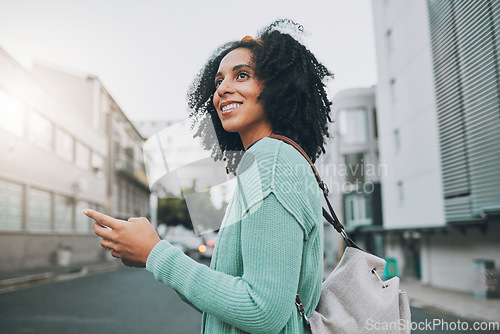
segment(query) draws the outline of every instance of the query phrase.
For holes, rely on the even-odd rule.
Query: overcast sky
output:
[[[241,38],[246,35],[256,35],[257,31],[277,18],[289,18],[303,25],[307,33],[304,42],[317,57],[335,74],[335,79],[328,85],[332,95],[343,89],[358,87],[369,87],[376,83],[376,65],[371,4],[371,0],[279,0],[226,1],[178,0],[0,0],[0,46],[27,68],[36,62],[83,75],[90,74],[97,75],[111,94],[131,120],[181,120],[187,118],[186,93],[190,83],[215,48],[225,42]]]

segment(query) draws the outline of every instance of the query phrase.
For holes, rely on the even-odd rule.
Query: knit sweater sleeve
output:
[[[197,308],[239,329],[253,333],[277,333],[284,327],[293,312],[295,296],[299,279],[302,252],[303,230],[293,215],[281,203],[272,191],[257,205],[250,209],[241,222],[241,249],[244,272],[241,277],[232,276],[211,269],[194,261],[165,241],[159,242],[148,257],[146,268],[158,279],[174,289]]]

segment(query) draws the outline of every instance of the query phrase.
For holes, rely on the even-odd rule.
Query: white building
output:
[[[2,270],[8,270],[53,265],[59,248],[72,248],[72,263],[94,262],[105,258],[107,252],[100,247],[92,229],[92,221],[81,213],[82,209],[89,207],[124,218],[139,215],[149,216],[149,208],[141,204],[148,201],[149,194],[145,177],[141,151],[142,139],[114,102],[97,78],[76,75],[38,67],[33,71],[27,70],[0,48],[0,136],[0,154],[2,158],[0,166],[0,263]],[[132,154],[131,146],[136,150],[137,154]]]
[[[387,174],[381,177],[384,230],[381,234],[385,239],[385,256],[397,258],[401,276],[418,278],[424,283],[438,287],[472,292],[474,277],[473,262],[477,259],[487,259],[495,261],[497,268],[500,262],[500,168],[500,131],[499,102],[500,83],[498,50],[500,3],[496,1],[407,1],[373,0],[373,8],[377,54],[378,81],[376,94],[378,117],[380,162],[387,165]]]
[[[106,170],[106,200],[105,211],[114,217],[122,219],[141,216],[150,218],[149,199],[150,193],[146,177],[142,150],[144,139],[96,76],[75,74],[51,68],[35,65],[32,72],[41,80],[56,91],[62,100],[66,103],[75,106],[81,116],[106,138],[106,142],[101,148],[105,150],[107,159]]]

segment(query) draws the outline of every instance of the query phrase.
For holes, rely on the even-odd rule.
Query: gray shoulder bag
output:
[[[308,318],[298,295],[296,297],[296,304],[300,314],[313,334],[342,333],[411,333],[411,317],[408,299],[405,292],[399,289],[399,277],[394,277],[384,282],[381,277],[386,264],[385,260],[367,252],[358,247],[347,234],[335,213],[328,199],[328,188],[319,175],[314,165],[308,156],[297,143],[286,137],[272,134],[269,137],[281,140],[297,149],[306,159],[310,164],[319,186],[323,192],[329,212],[323,207],[323,216],[342,236],[347,246],[339,263],[323,283],[319,303],[312,315]]]

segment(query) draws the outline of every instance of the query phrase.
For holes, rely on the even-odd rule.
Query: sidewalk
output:
[[[442,289],[423,285],[418,281],[402,281],[400,284],[400,289],[406,291],[409,298],[411,306],[420,307],[432,307],[468,320],[481,321],[485,321],[500,322],[500,298],[493,299],[477,298],[472,293],[468,293]]]
[[[473,293],[468,293],[451,290],[442,289],[423,285],[420,281],[408,280],[400,281],[400,290],[406,291],[411,306],[419,308],[429,307],[451,314],[463,319],[475,321],[485,321],[500,322],[500,297],[493,299],[486,299],[474,297]],[[335,267],[325,266],[324,271],[324,278],[325,280]]]
[[[0,272],[0,293],[12,291],[31,286],[57,281],[62,281],[69,280],[91,274],[110,271],[123,267],[121,261],[117,260],[106,261],[71,265],[66,267],[56,266],[52,266],[39,268],[14,271]]]

